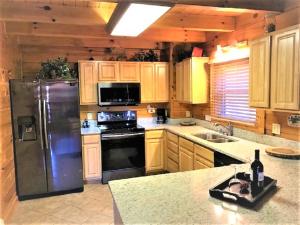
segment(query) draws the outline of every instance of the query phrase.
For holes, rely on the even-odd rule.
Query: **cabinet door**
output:
[[[83,149],[84,169],[84,179],[91,179],[100,178],[101,176],[100,153],[100,144],[98,143],[96,144],[89,144],[83,145]]]
[[[171,159],[168,158],[167,161],[167,171],[172,172],[170,173],[174,172],[178,172],[178,164]]]
[[[210,168],[210,167],[197,160],[195,160],[194,163],[194,169],[196,170],[201,169]]]
[[[118,81],[119,79],[119,63],[117,62],[111,62],[107,61],[109,62],[99,62],[98,65],[98,80],[101,81]]]
[[[300,79],[299,62],[299,43],[300,27],[297,28],[274,34],[272,44],[272,58],[271,81],[271,86],[272,90],[271,95],[271,107],[275,109],[299,110],[299,83]]]
[[[119,67],[120,65],[120,81],[139,82],[140,80],[140,70],[139,63],[137,62],[120,62]]]
[[[97,73],[98,75],[97,68],[97,63],[95,62],[79,62],[79,67],[80,75],[79,73],[80,85],[80,104],[83,105],[96,105],[97,103]]]
[[[164,143],[163,139],[159,138],[160,139],[147,139],[146,142],[146,171],[149,172],[149,171],[162,170],[164,165],[163,164],[164,145]]]
[[[181,62],[176,64],[176,100],[179,101],[183,101],[183,63]]]
[[[250,42],[250,69],[249,92],[249,105],[252,107],[269,107],[270,84],[270,36]]]
[[[144,103],[151,102],[155,102],[155,73],[154,64],[152,63],[140,63],[141,75],[141,102]]]
[[[191,59],[187,59],[183,61],[183,102],[190,103],[191,101],[191,91],[192,93],[191,86]]]
[[[193,153],[190,152],[182,147],[179,147],[179,171],[188,171],[193,170],[193,163],[194,165],[193,157]]]
[[[155,102],[168,102],[169,100],[169,82],[168,67],[168,63],[155,63]]]

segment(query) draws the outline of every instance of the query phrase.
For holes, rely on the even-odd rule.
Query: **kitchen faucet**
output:
[[[225,125],[220,124],[218,123],[214,123],[214,125],[217,129],[218,131],[219,132],[228,136],[233,136],[233,127],[231,123],[229,122],[227,126]],[[218,127],[219,127],[221,128],[218,129]]]

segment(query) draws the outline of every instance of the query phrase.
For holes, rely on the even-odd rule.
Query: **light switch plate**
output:
[[[280,135],[280,124],[274,123],[272,123],[272,133],[278,135]]]
[[[186,116],[187,118],[191,117],[191,112],[190,111],[186,111]]]
[[[210,122],[211,120],[211,116],[209,115],[205,115],[205,120]]]
[[[92,120],[93,118],[93,113],[89,112],[87,114],[87,120]]]

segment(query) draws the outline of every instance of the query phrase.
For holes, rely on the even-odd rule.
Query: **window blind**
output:
[[[249,59],[247,58],[245,59],[237,60],[224,63],[213,64],[211,74],[211,93],[212,113],[214,116],[224,118],[253,123],[255,123],[256,119],[256,110],[249,107]]]

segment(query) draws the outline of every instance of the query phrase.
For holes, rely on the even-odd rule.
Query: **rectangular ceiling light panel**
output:
[[[112,30],[111,35],[116,36],[129,36],[133,37],[137,36],[150,26],[152,24],[165,13],[171,8],[171,6],[167,6],[155,5],[135,3],[131,3],[127,9],[123,14],[116,24]]]

